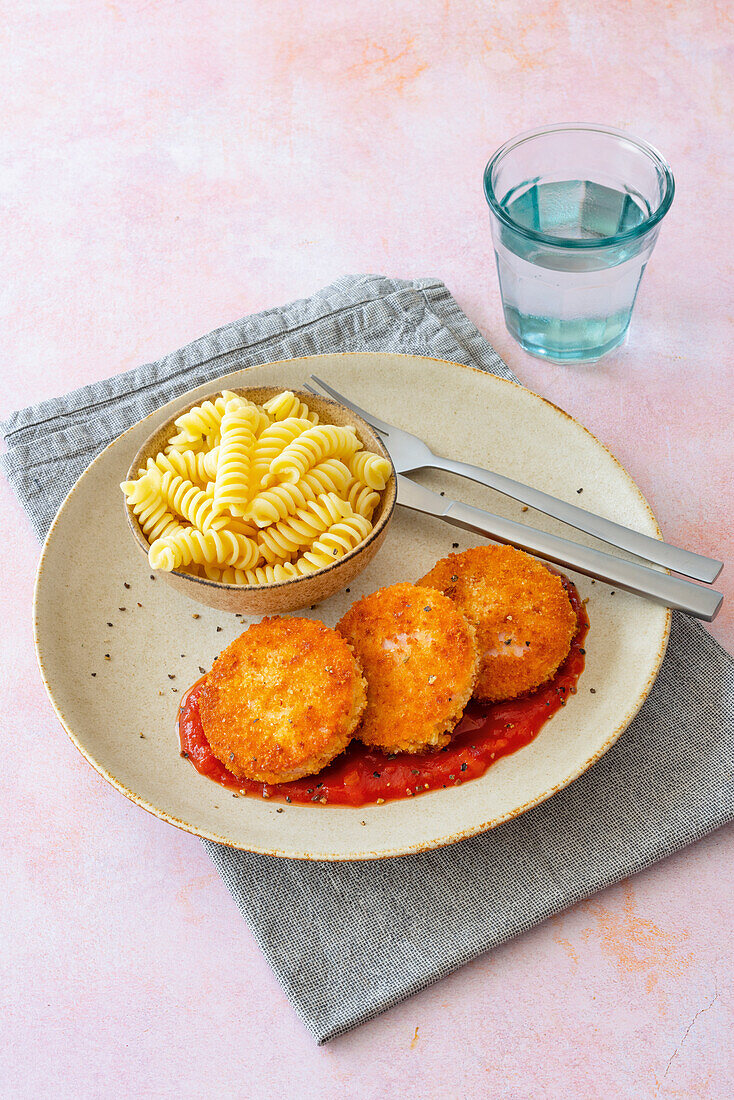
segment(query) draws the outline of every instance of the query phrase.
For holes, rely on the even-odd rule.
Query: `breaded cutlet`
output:
[[[358,661],[344,637],[322,623],[308,619],[272,617],[253,625],[221,653],[207,677],[198,702],[204,732],[216,757],[236,776],[271,784],[286,782],[320,771],[345,749],[366,706],[365,684]]]
[[[506,701],[535,689],[551,678],[567,655],[577,626],[577,618],[560,578],[531,556],[510,546],[481,546],[441,559],[417,584],[428,589],[439,591],[454,601],[476,628],[479,648],[480,666],[473,696],[484,701]]]
[[[478,666],[475,630],[453,603],[437,592],[428,592],[409,583],[401,583],[378,590],[353,604],[336,626],[351,644],[364,670],[367,681],[367,706],[355,736],[368,745],[389,753],[417,753],[441,747],[449,741],[453,730],[471,696]]]

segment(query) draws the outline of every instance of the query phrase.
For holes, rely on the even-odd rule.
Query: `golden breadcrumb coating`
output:
[[[577,618],[560,578],[528,554],[509,546],[480,546],[442,559],[416,584],[441,592],[454,601],[476,628],[481,664],[473,696],[484,701],[509,700],[536,688],[551,678],[567,655],[577,626]]]
[[[380,590],[357,601],[336,626],[354,649],[367,677],[367,708],[355,735],[366,744],[388,753],[418,753],[445,745],[471,696],[478,666],[475,630],[452,602],[437,592],[428,592],[409,583],[400,583]]]
[[[272,617],[253,625],[221,653],[208,676],[198,702],[204,732],[215,755],[234,775],[270,784],[286,782],[320,771],[345,749],[366,706],[365,684],[359,664],[343,636],[319,622],[301,618]]]

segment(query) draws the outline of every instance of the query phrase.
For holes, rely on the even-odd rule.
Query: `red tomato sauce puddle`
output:
[[[586,610],[572,581],[561,577],[577,616],[577,629],[568,655],[553,678],[534,692],[506,703],[469,703],[448,746],[435,753],[386,756],[355,741],[334,761],[317,775],[274,786],[236,777],[214,756],[204,733],[198,709],[198,698],[206,677],[196,682],[183,697],[177,717],[182,756],[187,757],[199,773],[234,791],[262,798],[273,798],[290,803],[360,806],[378,802],[400,799],[451,786],[459,786],[484,774],[501,757],[510,755],[534,740],[547,720],[560,709],[577,690],[577,683],[585,664],[583,646],[589,626]]]

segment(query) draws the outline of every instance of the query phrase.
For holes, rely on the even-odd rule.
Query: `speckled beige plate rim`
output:
[[[544,791],[510,810],[477,824],[420,843],[404,845],[399,848],[382,847],[345,853],[339,852],[314,854],[307,849],[238,844],[225,834],[198,827],[155,805],[129,788],[96,758],[75,733],[73,718],[68,718],[59,704],[44,665],[43,652],[46,643],[39,624],[45,562],[52,549],[69,500],[83,489],[85,480],[91,476],[110,448],[144,423],[161,417],[169,407],[181,402],[186,395],[181,395],[128,429],[95,458],[72,488],[53,521],[44,542],[37,572],[33,604],[33,633],[39,669],[55,713],[73,744],[92,767],[124,796],[151,814],[189,833],[225,846],[285,858],[339,862],[392,858],[443,847],[489,830],[531,809],[567,786],[587,770],[607,752],[638,713],[654,683],[665,655],[670,632],[671,612],[667,611],[649,674],[642,690],[630,701],[624,716],[604,738],[588,759]],[[469,366],[434,357],[383,353],[386,357],[410,360],[424,360],[475,374],[480,384],[521,389],[533,400],[561,414],[603,450],[625,476],[646,510],[657,537],[662,539],[662,534],[651,508],[629,473],[602,442],[570,414],[547,399],[510,381]],[[296,363],[304,363],[304,375],[318,371],[322,359],[379,359],[382,353],[360,352],[344,352],[274,361],[260,366],[269,368]],[[339,812],[340,807],[313,807],[313,813]],[[234,370],[221,377],[228,378],[239,372]],[[417,809],[420,799],[413,802]],[[243,368],[243,372],[258,368]]]

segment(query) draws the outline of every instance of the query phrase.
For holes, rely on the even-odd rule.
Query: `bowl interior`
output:
[[[364,419],[330,398],[319,396],[306,391],[291,390],[312,409],[318,413],[320,422],[353,427],[364,449],[391,460],[389,455],[378,435]],[[192,408],[217,397],[221,391],[220,387],[187,403],[154,429],[137,452],[128,470],[127,480],[137,479],[139,469],[144,468],[148,459],[163,451],[171,436],[177,431],[175,420]],[[359,544],[333,564],[302,577],[296,577],[267,585],[253,586],[234,585],[213,581],[180,571],[175,572],[176,577],[192,582],[192,589],[200,585],[223,590],[237,590],[264,588],[272,589],[295,585],[351,562],[364,548],[365,542]],[[372,518],[373,528],[368,540],[376,539],[389,522],[395,506],[397,494],[397,485],[394,472],[380,495],[380,501]],[[283,386],[235,387],[232,391],[260,405],[284,390]],[[149,545],[131,505],[125,498],[124,504],[129,526],[138,545],[147,557]],[[154,413],[149,419],[155,419],[158,414]]]

